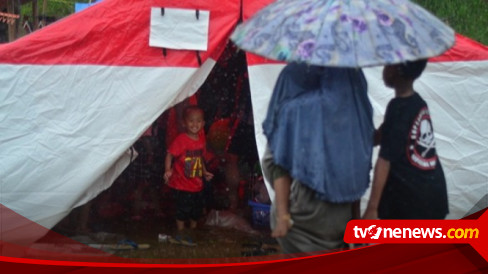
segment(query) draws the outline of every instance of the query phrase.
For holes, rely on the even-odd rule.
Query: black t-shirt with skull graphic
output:
[[[390,170],[386,184],[382,194],[378,212],[381,219],[443,219],[448,212],[447,193],[444,174],[436,151],[433,127],[427,104],[418,93],[404,98],[398,97],[391,100],[388,104],[383,124],[381,128],[381,138],[380,157],[390,162]]]

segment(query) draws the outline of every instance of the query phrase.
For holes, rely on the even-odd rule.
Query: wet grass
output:
[[[448,0],[450,1],[442,0],[412,0],[430,11],[453,28],[457,32],[483,44],[488,45],[488,0]]]
[[[176,232],[172,224],[171,220],[165,220],[159,225],[144,222],[136,223],[132,223],[131,227],[127,227],[117,232],[128,236],[132,240],[140,244],[149,244],[151,247],[145,250],[133,250],[116,252],[115,255],[127,258],[162,259],[206,259],[243,257],[243,255],[250,255],[249,250],[246,246],[257,246],[263,243],[271,244],[273,241],[269,236],[269,231],[266,229],[261,229],[256,233],[249,233],[230,228],[200,225],[192,234],[192,238],[198,246],[192,247],[166,242],[158,242],[158,234],[164,234],[170,236],[174,236]]]
[[[260,234],[250,234],[233,229],[218,227],[207,227],[200,227],[195,233],[193,238],[197,246],[191,247],[165,242],[158,242],[157,237],[157,233],[138,233],[134,240],[139,243],[145,243],[150,245],[151,247],[145,250],[140,250],[118,251],[114,255],[126,258],[141,259],[146,262],[154,262],[165,261],[174,259],[178,260],[213,259],[235,259],[243,257],[270,255],[279,253],[278,246],[268,236],[269,234],[265,231],[261,231]],[[271,247],[265,250],[266,246]]]

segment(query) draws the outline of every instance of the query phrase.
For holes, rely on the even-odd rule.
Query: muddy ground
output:
[[[220,217],[216,219],[216,211],[209,212],[200,222],[197,229],[190,233],[197,246],[190,246],[171,243],[167,240],[177,234],[172,216],[147,216],[140,220],[134,220],[129,216],[120,216],[119,218],[90,220],[89,225],[85,227],[80,226],[79,214],[75,211],[56,226],[52,230],[79,242],[92,246],[101,245],[101,249],[116,256],[125,258],[150,260],[187,259],[211,259],[257,257],[282,254],[280,248],[275,239],[270,237],[270,228],[266,225],[254,225],[249,213],[236,214],[226,211],[219,211]]]

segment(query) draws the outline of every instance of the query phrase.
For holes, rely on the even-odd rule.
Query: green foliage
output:
[[[488,46],[488,0],[412,0],[427,9],[449,25],[457,32],[468,37],[484,44]],[[90,2],[90,0],[47,0],[47,8],[45,16],[53,16],[59,19],[68,15],[74,12],[74,6],[75,2]],[[32,13],[32,6],[29,2],[22,7],[22,14],[30,16]],[[39,15],[43,15],[43,0],[38,0]]]
[[[452,27],[457,32],[472,39],[482,43],[488,45],[488,0],[412,0],[431,12]]]
[[[43,0],[38,0],[38,13],[41,17],[43,15],[55,17],[55,18],[59,19],[71,14],[74,13],[75,2],[82,3],[87,3],[91,0],[47,0],[47,4],[46,11],[43,10]],[[21,14],[25,16],[26,15],[30,17],[32,13],[32,3],[28,3],[23,5],[21,10]],[[94,2],[96,1],[91,1]]]

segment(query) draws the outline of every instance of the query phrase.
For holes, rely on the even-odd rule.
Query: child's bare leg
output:
[[[180,232],[184,230],[184,221],[178,220],[176,220],[176,223],[178,232]]]
[[[190,222],[190,229],[196,229],[197,225],[197,221],[191,219]]]
[[[197,221],[192,219],[190,219],[190,228],[187,232],[187,236],[186,240],[192,244],[196,243],[194,241],[197,236],[196,229],[197,225]]]

